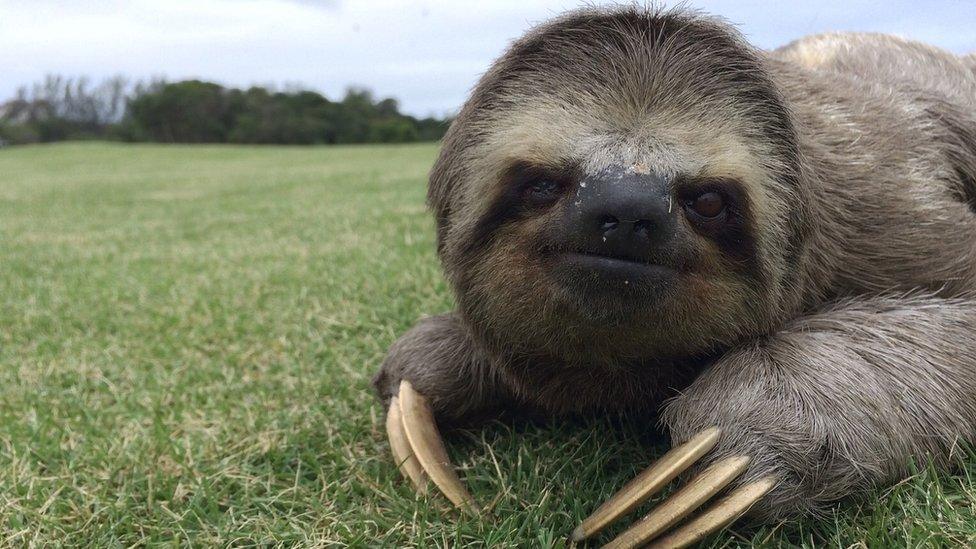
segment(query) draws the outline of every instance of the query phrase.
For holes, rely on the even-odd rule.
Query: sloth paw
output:
[[[650,547],[686,547],[723,528],[745,514],[751,507],[777,485],[777,477],[770,475],[737,487],[719,501],[669,532],[667,532],[715,496],[746,471],[751,460],[747,455],[729,457],[712,463],[670,497],[604,547],[609,548],[630,548],[651,543]],[[722,434],[718,426],[705,430],[668,452],[619,491],[580,524],[571,535],[571,540],[576,543],[592,536],[651,497],[712,450]]]
[[[439,432],[435,424],[433,410],[427,398],[416,391],[408,380],[401,380],[398,393],[390,401],[386,424],[391,450],[401,472],[408,477],[420,493],[426,494],[429,480],[457,507],[463,511],[478,515],[480,510],[474,499],[464,487],[454,471],[448,457]]]

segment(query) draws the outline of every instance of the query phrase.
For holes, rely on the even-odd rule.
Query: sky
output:
[[[90,77],[96,80],[120,73],[139,80],[162,76],[168,79],[200,78],[235,86],[263,85],[298,86],[316,90],[335,100],[350,85],[370,87],[379,97],[397,97],[403,111],[420,116],[449,114],[457,110],[480,75],[509,43],[533,25],[583,2],[562,0],[501,0],[477,2],[455,0],[0,0],[0,101],[13,95],[19,86],[40,80],[47,73]],[[762,0],[692,0],[684,4],[722,17],[736,25],[754,45],[770,49],[806,34],[836,30],[881,31],[926,41],[957,53],[976,51],[976,2],[972,0],[816,0],[797,2]]]

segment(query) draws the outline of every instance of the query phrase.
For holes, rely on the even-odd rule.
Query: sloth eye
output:
[[[557,199],[560,193],[561,186],[558,182],[548,179],[539,179],[528,184],[525,190],[525,195],[528,200],[533,203],[539,205],[547,204]]]
[[[716,192],[710,191],[699,195],[689,202],[686,206],[695,214],[705,220],[712,220],[717,218],[725,212],[725,201],[722,195]]]

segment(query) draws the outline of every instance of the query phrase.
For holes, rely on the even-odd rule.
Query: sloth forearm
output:
[[[428,398],[439,420],[446,423],[462,422],[475,417],[489,414],[502,405],[503,392],[501,386],[489,364],[489,359],[473,341],[466,327],[455,313],[424,318],[396,341],[390,349],[381,369],[373,379],[373,383],[385,405],[398,392],[401,379],[409,380],[416,390]]]
[[[667,407],[664,418],[676,438],[683,439],[705,427],[718,423],[727,434],[718,454],[747,453],[753,457],[752,478],[775,471],[784,479],[780,488],[757,511],[759,515],[778,516],[817,509],[821,504],[906,476],[912,461],[931,459],[938,465],[946,466],[956,443],[976,440],[976,301],[913,297],[851,300],[798,320],[771,337],[740,347],[723,357]]]

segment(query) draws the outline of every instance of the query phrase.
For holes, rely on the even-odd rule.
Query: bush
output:
[[[16,99],[0,106],[0,138],[12,144],[92,138],[181,143],[325,144],[378,142],[391,143],[439,140],[448,127],[448,121],[431,118],[418,119],[400,113],[397,101],[391,98],[376,100],[368,89],[350,88],[340,102],[334,102],[315,92],[304,90],[276,92],[258,86],[243,90],[224,87],[216,83],[194,80],[170,83],[158,82],[130,87],[122,77],[115,77],[94,88],[89,87],[86,79],[73,80],[51,75],[27,92],[26,88],[19,91]]]
[[[162,86],[158,91],[140,95],[129,102],[126,118],[137,135],[146,136],[150,141],[190,143],[225,142],[241,109],[241,105],[234,105],[229,96],[221,86],[211,83],[192,80]]]
[[[0,140],[5,144],[30,144],[40,142],[40,135],[35,128],[29,125],[18,124],[20,125],[0,123]]]

